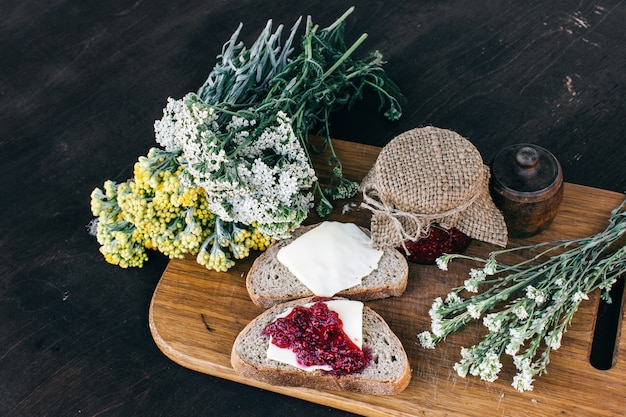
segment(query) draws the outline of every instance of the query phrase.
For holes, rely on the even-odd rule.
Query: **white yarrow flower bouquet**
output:
[[[620,206],[613,210],[607,228],[598,234],[581,239],[544,243],[492,252],[486,260],[461,254],[445,255],[436,260],[440,269],[447,270],[449,262],[454,259],[465,259],[482,263],[484,268],[470,270],[469,277],[462,286],[453,289],[444,299],[436,298],[430,310],[431,330],[419,333],[418,338],[423,348],[434,349],[436,345],[471,321],[481,319],[488,333],[474,346],[461,348],[461,359],[453,367],[462,378],[470,374],[490,382],[495,381],[502,366],[501,357],[510,356],[517,371],[511,385],[520,391],[532,390],[535,377],[545,372],[550,360],[550,352],[560,348],[563,335],[581,302],[589,299],[589,293],[599,288],[603,300],[611,302],[610,290],[617,280],[626,270],[626,246],[617,243],[626,233],[626,200]],[[498,264],[499,256],[516,252],[536,254],[530,258],[515,265]]]
[[[261,113],[252,108],[233,113],[203,102],[193,92],[178,100],[169,100],[162,119],[155,122],[156,141],[169,152],[180,152],[180,161],[182,168],[181,181],[184,186],[203,189],[206,193],[209,210],[225,222],[236,222],[248,225],[255,223],[260,232],[275,239],[283,239],[305,219],[313,204],[312,186],[317,179],[315,172],[309,163],[306,152],[294,132],[289,117],[280,110],[274,113]],[[221,114],[231,115],[230,121],[223,126],[216,122]]]

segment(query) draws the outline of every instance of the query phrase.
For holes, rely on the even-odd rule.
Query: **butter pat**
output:
[[[362,349],[362,323],[363,303],[359,301],[345,300],[331,300],[323,302],[328,306],[329,310],[335,311],[338,315],[342,322],[344,332],[356,346]],[[270,341],[267,352],[267,358],[291,365],[307,371],[322,370],[330,371],[333,368],[329,365],[319,366],[311,366],[309,367],[301,365],[298,361],[295,353],[291,350],[287,348],[281,348],[273,344],[270,337]],[[286,317],[291,313],[292,309],[288,310],[277,316],[277,318]],[[304,304],[305,307],[310,307],[313,303]]]
[[[308,288],[317,296],[331,297],[341,291],[352,287],[361,283],[361,279],[376,269],[383,254],[381,250],[373,249],[370,237],[366,234],[355,224],[330,221],[326,221],[296,239],[277,253],[277,259],[284,265]]]

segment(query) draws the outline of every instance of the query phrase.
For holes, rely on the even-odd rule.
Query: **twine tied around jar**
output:
[[[410,240],[415,241],[428,234],[431,225],[435,223],[447,229],[454,227],[472,238],[504,247],[507,242],[507,231],[503,216],[491,199],[489,192],[490,169],[483,164],[481,155],[472,143],[454,131],[432,127],[412,129],[396,137],[383,148],[374,165],[360,185],[363,196],[362,206],[372,212],[371,231],[373,246],[380,249],[404,246],[404,242]]]

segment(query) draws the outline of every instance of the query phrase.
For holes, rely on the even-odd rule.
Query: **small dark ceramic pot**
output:
[[[532,144],[516,144],[503,149],[495,156],[491,166],[491,174],[490,189],[493,201],[503,213],[510,237],[528,237],[534,235],[547,228],[555,217],[562,201],[563,193],[563,176],[561,167],[555,156],[542,147]]]

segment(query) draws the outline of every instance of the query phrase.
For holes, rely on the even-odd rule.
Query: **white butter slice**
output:
[[[363,303],[358,301],[346,300],[330,300],[325,302],[329,309],[336,312],[342,321],[344,333],[362,350],[362,319]],[[333,368],[329,365],[307,367],[298,363],[296,355],[291,349],[285,348],[281,348],[271,343],[272,338],[270,336],[270,341],[267,352],[267,358],[291,365],[307,371],[322,370],[330,371]],[[293,309],[288,310],[277,316],[277,318],[288,316]],[[314,303],[308,303],[303,306],[310,307]]]
[[[277,252],[277,259],[284,265],[308,288],[317,296],[331,297],[341,291],[360,284],[362,279],[376,269],[383,254],[381,250],[373,249],[370,236],[366,235],[356,224],[327,221],[305,233]]]

